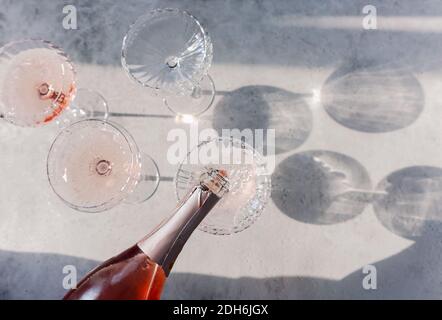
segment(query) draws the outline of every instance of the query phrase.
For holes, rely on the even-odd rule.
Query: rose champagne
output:
[[[194,187],[180,203],[172,215],[145,237],[133,246],[116,256],[108,260],[90,272],[79,283],[76,289],[72,289],[65,295],[64,299],[71,300],[83,299],[104,300],[150,300],[159,299],[166,279],[176,259],[189,237],[209,212],[229,189],[229,184],[225,172],[221,170],[209,170],[201,176],[199,184]]]

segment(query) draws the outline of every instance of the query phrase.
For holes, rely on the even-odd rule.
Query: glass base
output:
[[[138,204],[143,202],[151,198],[156,191],[159,185],[160,177],[158,166],[152,158],[146,154],[141,153],[141,176],[139,181],[134,190],[124,201],[125,203],[130,204]]]
[[[62,129],[70,125],[75,122],[82,120],[89,119],[97,119],[105,121],[108,119],[109,114],[109,110],[107,102],[103,96],[99,93],[85,88],[81,88],[77,90],[75,99],[70,104],[60,115],[55,121],[58,127]]]
[[[208,110],[213,103],[215,96],[216,91],[215,89],[215,85],[212,79],[209,75],[205,75],[197,87],[195,87],[190,95],[181,95],[169,96],[163,99],[164,103],[174,114],[181,115],[191,115],[195,116],[199,115]]]

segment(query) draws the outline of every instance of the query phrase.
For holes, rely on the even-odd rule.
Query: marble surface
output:
[[[46,155],[58,128],[53,125],[38,129],[20,128],[2,121],[0,128],[0,299],[58,299],[64,295],[62,267],[69,264],[76,265],[79,275],[134,243],[164,218],[174,206],[173,176],[178,168],[166,161],[168,130],[180,126],[160,100],[130,80],[120,66],[121,41],[130,23],[141,13],[155,7],[175,7],[187,9],[200,19],[210,33],[214,44],[214,60],[210,71],[218,91],[214,106],[200,118],[201,127],[226,128],[276,128],[276,168],[272,176],[273,189],[270,202],[259,220],[249,229],[236,235],[220,237],[198,232],[193,235],[180,256],[167,283],[164,294],[165,299],[344,298],[442,298],[442,230],[440,223],[442,216],[442,94],[442,3],[438,1],[369,1],[377,8],[378,30],[363,30],[361,11],[365,1],[168,1],[71,1],[78,11],[78,30],[65,30],[62,26],[64,1],[21,1],[3,0],[0,9],[0,44],[23,38],[45,38],[63,47],[76,65],[79,86],[100,91],[107,99],[112,112],[126,114],[110,118],[123,125],[133,134],[139,145],[157,161],[162,177],[158,191],[149,201],[137,206],[123,205],[101,214],[80,213],[68,208],[52,193],[46,177]],[[377,268],[377,290],[364,290],[362,268],[369,264]]]

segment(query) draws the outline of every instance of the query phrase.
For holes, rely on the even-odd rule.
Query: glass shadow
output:
[[[238,130],[250,129],[254,131],[258,129],[264,129],[263,149],[266,156],[273,147],[276,154],[289,151],[295,149],[304,143],[308,137],[312,129],[313,124],[311,111],[308,105],[304,99],[305,95],[290,92],[276,87],[259,85],[245,86],[226,94],[215,106],[213,116],[213,127],[222,136],[222,129],[240,129]],[[275,142],[268,141],[267,136],[267,129],[275,129]]]
[[[324,84],[321,91],[321,101],[328,114],[338,123],[348,128],[358,131],[374,133],[388,132],[408,127],[419,117],[424,107],[424,93],[420,83],[414,75],[406,69],[396,68],[387,63],[381,64],[368,61],[353,60],[331,74]]]

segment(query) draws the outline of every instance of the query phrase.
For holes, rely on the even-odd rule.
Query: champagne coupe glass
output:
[[[68,57],[62,50],[48,41],[30,39],[11,42],[0,48],[0,117],[15,125],[35,127],[48,123],[56,119],[57,124],[62,127],[80,119],[95,116],[96,111],[100,111],[103,118],[107,118],[108,110],[106,101],[98,94],[86,89],[77,89],[75,83],[75,69]]]
[[[240,232],[253,224],[260,215],[268,200],[271,189],[270,177],[267,171],[265,162],[262,156],[249,145],[242,141],[234,138],[218,137],[201,143],[190,151],[180,165],[175,178],[175,189],[178,200],[182,199],[192,187],[200,182],[202,176],[213,170],[218,170],[224,173],[229,183],[229,190],[221,199],[216,207],[212,209],[199,226],[199,230],[218,235],[225,235]]]
[[[197,19],[187,12],[176,9],[157,9],[139,17],[131,26],[123,41],[121,62],[124,68],[130,77],[142,85],[160,93],[166,106],[174,113],[180,115],[198,115],[204,112],[212,105],[215,95],[215,87],[212,79],[208,74],[208,70],[211,64],[213,55],[213,46],[210,38]]]
[[[122,127],[112,122],[95,119],[86,119],[74,123],[60,132],[51,146],[47,160],[47,173],[50,185],[55,193],[69,206],[77,210],[87,212],[99,212],[110,209],[121,202],[134,203],[140,203],[150,198],[157,189],[159,182],[159,173],[157,165],[151,157],[141,153],[133,137]]]

